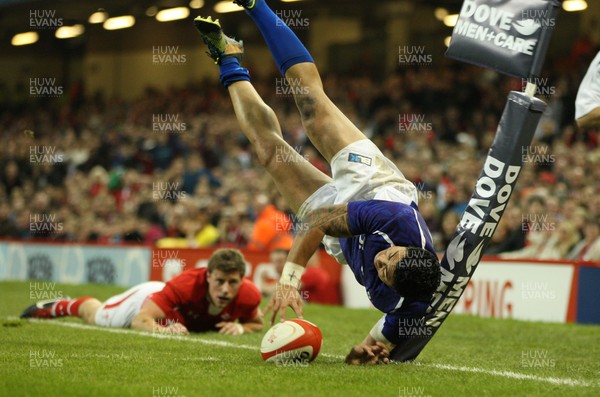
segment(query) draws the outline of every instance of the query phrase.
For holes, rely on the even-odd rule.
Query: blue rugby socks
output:
[[[308,62],[314,63],[313,59],[302,43],[289,27],[271,10],[264,0],[256,0],[254,6],[246,12],[254,21],[262,34],[282,75],[292,66],[299,63]]]
[[[250,81],[250,76],[248,70],[245,68],[241,67],[238,58],[232,56],[221,58],[219,63],[220,75],[220,81],[223,86],[226,87],[237,81]]]

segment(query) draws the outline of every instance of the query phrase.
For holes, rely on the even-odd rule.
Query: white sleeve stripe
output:
[[[420,231],[422,248],[424,249],[426,244],[426,239],[425,237],[419,221],[418,218],[417,211],[413,208],[414,213],[416,222],[419,228],[419,232]]]
[[[395,306],[394,310],[395,310],[399,309],[402,305],[404,300],[404,297],[401,297],[398,302],[399,303]]]
[[[391,247],[395,246],[394,242],[391,239],[387,234],[378,230],[372,233],[372,234],[381,236],[386,242],[390,244],[390,248]]]

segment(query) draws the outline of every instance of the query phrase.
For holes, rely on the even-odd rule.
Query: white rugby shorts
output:
[[[591,63],[579,87],[575,103],[575,118],[578,119],[586,115],[596,108],[600,106],[600,53],[599,51]]]
[[[395,164],[387,158],[383,154],[375,144],[367,138],[353,143],[341,150],[332,157],[331,164],[333,181],[323,186],[312,194],[301,206],[297,215],[301,220],[311,211],[320,207],[350,202],[376,199],[404,203],[409,205],[413,202],[418,203],[418,196],[416,188],[412,182],[408,181]],[[338,238],[325,236],[323,242],[327,252],[341,264],[347,263],[343,255]]]
[[[151,281],[137,285],[118,295],[111,297],[103,303],[96,313],[95,318],[96,325],[109,327],[122,328],[129,328],[133,319],[140,310],[144,302],[148,296],[163,289],[166,283],[155,281]]]

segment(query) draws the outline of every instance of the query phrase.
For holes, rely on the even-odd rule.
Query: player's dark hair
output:
[[[215,270],[219,270],[225,273],[238,272],[242,278],[245,274],[245,269],[246,269],[244,256],[242,254],[239,250],[235,249],[224,248],[214,251],[208,262],[208,271],[211,272]]]
[[[409,299],[430,300],[440,283],[441,277],[441,271],[440,264],[436,255],[427,250],[416,247],[407,247],[407,251],[405,257],[397,263],[395,270],[393,281],[393,288],[402,296]]]

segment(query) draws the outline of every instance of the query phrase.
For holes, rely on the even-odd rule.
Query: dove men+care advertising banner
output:
[[[450,45],[446,53],[448,57],[492,69],[515,77],[526,78],[539,75],[555,23],[559,5],[558,0],[465,0],[453,31]]]
[[[493,234],[505,210],[518,178],[523,164],[522,151],[530,145],[539,120],[546,107],[543,101],[520,92],[510,91],[493,143],[485,160],[483,169],[476,183],[474,192],[472,196],[441,262],[442,277],[440,285],[435,293],[431,304],[424,318],[404,320],[400,325],[401,334],[399,342],[389,355],[393,361],[409,361],[414,359],[426,345],[452,310],[463,293],[478,264],[486,246]],[[406,332],[405,324],[410,326],[412,332]]]

